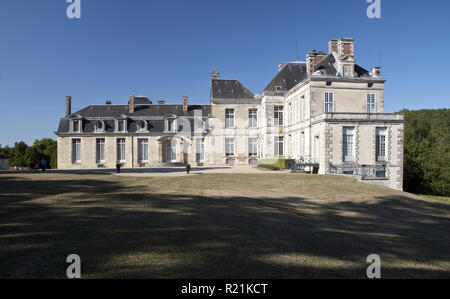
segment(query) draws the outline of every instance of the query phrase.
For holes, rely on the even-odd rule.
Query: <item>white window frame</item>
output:
[[[137,126],[138,132],[143,133],[148,132],[148,122],[145,120],[140,120],[139,122],[138,120]],[[142,123],[144,123],[144,128],[141,127]]]
[[[284,107],[282,106],[274,106],[274,126],[279,127],[284,125]]]
[[[147,138],[139,138],[137,139],[138,153],[138,163],[148,163],[149,161],[149,139]]]
[[[324,93],[324,113],[334,113],[334,92],[330,92],[328,91]]]
[[[72,139],[72,163],[75,164],[81,164],[82,160],[81,159],[81,139],[77,138],[78,139]]]
[[[98,133],[104,133],[106,128],[105,127],[105,122],[101,120],[97,120],[99,121],[96,121],[95,126],[95,132]],[[102,128],[99,128],[98,126],[100,122],[102,126]]]
[[[225,128],[235,128],[235,109],[233,108],[229,108],[225,109]]]
[[[366,109],[367,113],[376,113],[376,94],[372,93],[368,93],[366,99]]]
[[[127,121],[124,119],[118,119],[120,120],[116,120],[116,132],[119,133],[126,133],[127,131]],[[124,129],[120,130],[120,125],[121,121],[123,124],[123,128]]]
[[[284,145],[284,136],[275,136],[274,138],[275,152],[276,153],[274,153],[276,157],[284,157],[285,146]]]
[[[124,138],[117,138],[116,144],[117,152],[117,162],[120,163],[126,163],[126,139]]]
[[[204,162],[205,156],[205,148],[204,150],[205,143],[205,139],[203,138],[197,138],[195,139],[196,145],[196,162]]]
[[[252,108],[248,110],[249,126],[249,128],[257,128],[258,126],[258,109],[254,108]]]
[[[168,117],[170,118],[166,118],[165,125],[165,131],[168,132],[174,133],[177,132],[177,122],[175,117]]]
[[[236,146],[235,142],[235,138],[230,137],[226,137],[225,140],[225,156],[228,157],[234,157],[235,155],[235,146]]]
[[[355,132],[355,127],[343,127],[342,146],[343,162],[355,162],[355,145],[356,141]]]
[[[82,124],[82,120],[80,119],[73,119],[71,122],[71,132],[74,133],[81,133]],[[75,130],[75,123],[79,124],[77,126],[77,128],[79,129]]]
[[[248,142],[248,151],[249,157],[257,157],[258,155],[258,138],[256,137],[249,137]]]
[[[376,128],[376,162],[386,162],[387,160],[387,128]]]
[[[96,141],[96,163],[99,164],[104,164],[105,162],[105,142],[106,142],[104,138],[97,138]]]

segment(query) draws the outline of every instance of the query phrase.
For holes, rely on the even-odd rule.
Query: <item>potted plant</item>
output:
[[[116,165],[117,173],[120,173],[120,170],[122,166],[122,164],[118,163]]]

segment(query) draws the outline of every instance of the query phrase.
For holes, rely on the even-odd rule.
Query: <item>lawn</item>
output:
[[[353,278],[366,278],[367,256],[374,253],[382,256],[382,278],[450,278],[450,204],[442,201],[427,200],[410,194],[357,182],[353,179],[335,176],[315,176],[299,174],[210,174],[179,177],[126,177],[109,175],[69,174],[0,174],[0,278],[65,278],[68,254],[81,255],[83,278]]]

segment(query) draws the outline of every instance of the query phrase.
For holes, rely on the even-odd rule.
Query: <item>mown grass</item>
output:
[[[298,174],[213,174],[178,177],[123,177],[107,175],[43,174],[0,174],[0,278],[65,278],[67,255],[77,253],[82,258],[82,273],[84,278],[365,278],[367,256],[374,253],[382,257],[382,274],[384,278],[450,278],[450,205],[446,202],[425,200],[417,196],[359,182],[353,179],[335,176],[317,176]]]

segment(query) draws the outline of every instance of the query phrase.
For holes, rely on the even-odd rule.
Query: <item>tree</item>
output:
[[[405,150],[404,155],[405,159],[404,170],[404,190],[412,193],[450,196],[450,154],[449,150],[450,140],[450,109],[440,109],[438,110],[424,110],[414,111],[404,110],[400,112],[405,114],[405,138],[404,142]]]

